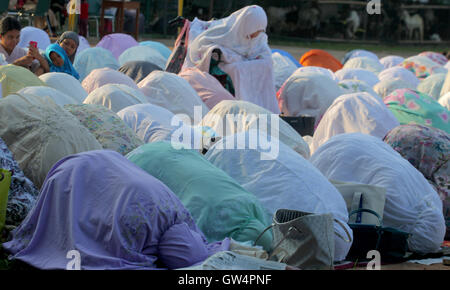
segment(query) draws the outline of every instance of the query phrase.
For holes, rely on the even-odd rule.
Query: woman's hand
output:
[[[28,51],[28,55],[34,58],[34,59],[38,59],[39,57],[43,57],[40,54],[39,49],[35,47],[30,45]]]
[[[39,49],[33,46],[29,46],[28,55],[34,59],[38,60],[41,68],[42,68],[44,74],[45,73],[50,71],[50,69],[49,65],[46,59],[40,54]]]
[[[26,68],[30,67],[32,62],[33,62],[33,57],[30,55],[28,54],[14,61],[13,64],[19,66],[26,67]]]

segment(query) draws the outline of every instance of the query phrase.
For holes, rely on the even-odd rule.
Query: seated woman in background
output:
[[[56,44],[52,44],[47,47],[45,54],[46,59],[49,65],[49,72],[63,72],[71,75],[77,79],[79,79],[79,74],[72,65],[72,64],[64,49],[60,45]]]
[[[20,36],[21,26],[17,19],[10,17],[4,17],[0,22],[0,53],[4,54],[7,63],[24,67],[39,75],[46,70],[48,70],[48,64],[42,55],[40,55],[38,48],[30,45],[28,52],[24,49],[18,46]]]

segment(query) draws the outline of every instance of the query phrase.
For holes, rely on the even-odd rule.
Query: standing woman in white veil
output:
[[[220,20],[202,21],[195,18],[190,26],[188,49],[183,68],[196,67],[202,71],[210,73],[216,77],[237,99],[248,101],[263,107],[275,113],[280,113],[276,98],[271,51],[268,45],[268,39],[265,32],[267,25],[267,16],[265,12],[260,6],[252,5],[243,8]]]

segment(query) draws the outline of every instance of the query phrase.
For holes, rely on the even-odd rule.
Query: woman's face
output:
[[[13,51],[15,47],[16,47],[20,40],[20,31],[18,30],[11,30],[1,36],[1,43],[2,45],[6,50]]]
[[[71,39],[65,38],[60,44],[60,45],[66,52],[68,56],[70,56],[74,54],[76,52],[77,46],[75,41]]]
[[[51,52],[50,54],[50,58],[54,65],[60,67],[64,65],[64,61],[59,54],[55,52]]]

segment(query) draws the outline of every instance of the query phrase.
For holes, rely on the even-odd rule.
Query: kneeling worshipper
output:
[[[74,67],[80,75],[80,81],[84,80],[84,79],[89,73],[95,69],[108,67],[115,70],[119,68],[119,64],[117,60],[110,51],[100,47],[92,47],[84,50],[78,54],[73,65]]]
[[[66,156],[86,151],[103,149],[95,137],[80,123],[78,119],[53,101],[50,97],[21,92],[9,95],[4,98],[0,99],[0,136],[8,147],[18,164],[25,174],[36,186],[40,188],[48,172],[57,161]]]
[[[209,242],[219,241],[227,237],[242,242],[255,242],[258,237],[270,224],[270,215],[262,206],[256,197],[241,186],[232,178],[223,171],[210,163],[198,151],[178,148],[178,144],[166,142],[154,142],[139,147],[127,155],[128,159],[165,184],[178,196],[183,204],[191,214]],[[272,238],[271,232],[266,231],[258,241],[257,245],[261,246],[266,250],[270,250]]]
[[[399,153],[417,169],[421,172],[428,181],[436,190],[443,203],[443,210],[446,221],[446,240],[450,239],[450,166],[449,162],[450,156],[450,135],[443,131],[436,128],[420,125],[410,124],[412,125],[401,125],[391,130],[383,140]]]
[[[124,108],[134,105],[139,104],[147,103],[147,99],[145,95],[138,90],[132,88],[126,85],[120,84],[107,84],[103,86],[96,89],[89,94],[83,102],[85,104],[95,104],[102,105],[116,113]]]
[[[171,142],[173,137],[175,142],[180,142],[184,144],[189,148],[202,149],[204,144],[209,144],[208,140],[207,135],[203,132],[202,127],[192,127],[183,123],[183,121],[171,112],[162,107],[148,103],[129,106],[116,113],[124,122],[137,136],[141,140],[145,143],[150,143],[160,141],[166,141]],[[182,136],[175,134],[180,131],[184,133]],[[190,136],[184,135],[185,133]]]
[[[235,101],[229,100],[224,100],[215,106],[202,120],[201,125],[212,129],[218,137],[223,137],[258,128],[267,135],[277,139],[290,147],[306,159],[310,158],[310,151],[307,143],[297,131],[280,117],[257,105],[252,103],[240,100]]]
[[[126,63],[119,68],[118,71],[130,77],[137,84],[142,80],[148,75],[155,70],[161,70],[163,69],[154,64],[149,62],[143,61],[132,61]]]
[[[22,89],[31,86],[45,86],[45,83],[39,79],[36,75],[27,69],[23,67],[11,64],[0,66],[0,74],[1,96],[4,97],[17,92]]]
[[[31,97],[34,96],[43,96],[51,98],[56,104],[62,107],[65,105],[70,104],[80,104],[79,100],[75,99],[68,95],[62,92],[50,87],[44,86],[33,86],[31,87],[26,87],[18,91],[17,93],[20,94],[26,95]]]
[[[327,52],[323,50],[318,49],[314,49],[305,53],[301,58],[299,62],[304,66],[314,66],[321,67],[329,69],[334,72],[338,71],[338,70],[342,69],[343,66],[340,61]]]
[[[48,86],[68,95],[82,103],[88,95],[88,94],[84,89],[81,84],[79,80],[68,74],[64,73],[56,72],[51,73],[45,73],[38,78]]]
[[[188,81],[178,75],[164,71],[155,70],[138,83],[139,90],[146,96],[149,103],[163,107],[175,114],[183,114],[190,118],[192,124],[202,121],[199,118],[203,117],[209,110],[195,90],[189,83]],[[201,114],[196,115],[197,109]]]
[[[315,118],[315,127],[317,127],[321,119],[330,105],[332,104],[334,100],[340,96],[343,92],[336,81],[325,75],[314,73],[304,73],[298,74],[294,73],[284,84],[279,93],[278,100],[279,106],[282,112],[286,116],[310,116]],[[304,67],[299,69],[303,69],[311,67]]]
[[[138,90],[139,89],[135,82],[131,78],[124,74],[116,70],[109,68],[99,68],[101,69],[96,69],[90,72],[90,74],[81,82],[82,86],[88,94],[89,94],[96,89],[101,87],[107,84],[121,84],[126,85],[133,89]]]
[[[242,132],[224,137],[208,150],[205,157],[210,162],[227,173],[243,187],[257,197],[263,207],[273,216],[278,209],[286,209],[318,214],[330,214],[334,217],[331,226],[335,234],[331,237],[335,248],[330,251],[334,254],[333,261],[341,261],[345,259],[352,244],[352,231],[348,225],[348,213],[344,199],[337,189],[306,159],[283,143],[279,142],[277,151],[271,152],[262,148],[261,143],[254,147],[245,142],[251,138],[264,138],[262,133],[254,131]],[[230,150],[228,146],[233,146],[236,139],[238,149]]]
[[[16,161],[14,160],[13,155],[3,140],[0,137],[0,169],[4,169],[11,172],[11,179],[8,194],[5,223],[6,225],[17,226],[24,220],[28,213],[34,207],[39,192],[32,182],[26,177]]]
[[[323,144],[334,136],[340,134],[357,132],[367,134],[382,139],[392,129],[400,125],[393,113],[386,107],[380,98],[371,95],[363,92],[364,93],[358,93],[342,95],[336,99],[326,112],[319,125],[314,133],[313,140],[310,146],[312,154]]]
[[[383,100],[387,107],[391,110],[402,125],[407,124],[420,124],[440,129],[450,134],[450,123],[449,125],[450,112],[431,97],[418,91],[407,89],[398,89],[393,92]]]
[[[76,250],[80,255],[80,268],[84,270],[176,269],[200,263],[216,252],[229,249],[229,238],[209,245],[193,218],[177,197],[167,186],[132,163],[118,153],[107,150],[97,150],[68,156],[58,161],[49,172],[44,182],[36,205],[18,228],[12,232],[13,239],[1,246],[12,255],[11,259],[17,259],[39,269],[66,269],[70,261],[66,256]]]
[[[222,19],[207,21],[202,21],[196,18],[190,25],[188,52],[182,69],[195,66],[202,71],[210,73],[220,80],[222,84],[238,99],[254,103],[274,113],[280,113],[277,105],[271,52],[265,31],[267,26],[267,17],[265,11],[257,5],[245,7]]]
[[[131,47],[138,46],[139,44],[133,37],[127,34],[121,33],[114,33],[105,35],[97,44],[96,47],[103,48],[110,51],[117,60],[121,54],[126,50]]]
[[[409,251],[422,254],[433,253],[439,251],[443,242],[446,229],[443,213],[442,202],[434,189],[420,172],[390,146],[378,138],[368,135],[359,133],[337,134],[317,149],[310,159],[311,163],[323,173],[328,179],[347,182],[367,184],[386,188],[386,197],[382,221],[384,226],[395,228],[410,234],[407,240]]]
[[[88,104],[72,105],[65,105],[64,108],[78,118],[81,123],[94,135],[103,148],[115,151],[123,155],[128,153],[143,144],[143,143],[127,124],[116,114],[102,105]]]
[[[154,64],[161,68],[165,68],[167,60],[163,57],[159,51],[149,46],[143,46],[140,45],[129,48],[122,53],[118,59],[118,61],[121,66],[128,62],[133,61],[146,61]]]

